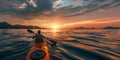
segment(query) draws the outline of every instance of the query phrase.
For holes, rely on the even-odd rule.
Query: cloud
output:
[[[52,9],[53,1],[54,0],[0,0],[0,13],[6,13],[6,12],[10,13],[23,14],[21,15],[32,13],[42,12],[43,11]]]
[[[108,18],[94,19],[82,21],[78,21],[64,24],[65,28],[67,26],[71,26],[69,27],[73,26],[78,27],[82,26],[87,27],[95,27],[100,26],[98,27],[109,26],[116,26],[120,27],[119,22],[120,24],[120,17],[116,17],[112,18]]]
[[[53,8],[59,8],[60,5],[64,3],[62,0],[56,0],[55,2],[54,0]]]
[[[72,0],[73,2],[67,4],[67,7],[65,3],[60,5],[63,6],[57,10],[61,13],[61,12],[65,13],[63,12],[67,13],[62,15],[67,16],[69,16],[67,17],[74,16],[75,16],[87,13],[95,11],[100,9],[100,10],[113,8],[119,6],[120,6],[120,0]],[[82,2],[80,4],[76,4],[79,2]]]
[[[101,10],[103,11],[105,9],[112,8],[118,6],[120,6],[120,0],[0,0],[0,13],[13,13],[22,15],[33,14],[34,17],[34,14],[39,14],[39,12],[42,12],[48,10],[52,10],[52,8],[55,8],[55,10],[53,9],[55,11],[50,12],[52,13],[48,15],[57,14],[58,14],[62,15],[66,17],[67,15],[67,17],[71,16],[75,16],[91,12],[97,10]]]

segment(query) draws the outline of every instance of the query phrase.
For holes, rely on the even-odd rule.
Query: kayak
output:
[[[50,60],[50,56],[48,50],[48,48],[45,41],[44,42],[37,44],[33,44],[33,45],[29,51],[26,57],[26,60]]]

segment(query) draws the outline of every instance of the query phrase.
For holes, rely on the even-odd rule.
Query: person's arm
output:
[[[42,37],[46,39],[46,37],[44,35],[40,34]]]
[[[49,38],[49,39],[41,34],[40,34],[42,37],[54,43],[58,43],[52,39]]]
[[[32,38],[34,39],[37,35],[38,34],[34,34],[34,36]]]

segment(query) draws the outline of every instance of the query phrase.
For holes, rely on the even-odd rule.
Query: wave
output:
[[[73,30],[71,31],[62,31],[55,34],[57,35],[53,35],[53,32],[49,32],[49,33],[45,31],[44,33],[43,31],[43,35],[47,35],[48,38],[57,39],[58,45],[53,48],[50,49],[50,52],[51,60],[119,60],[120,58],[120,50],[119,45],[120,47],[119,41],[120,43],[119,37],[118,37],[120,34],[114,35],[112,34],[114,33],[118,33],[120,32],[119,30],[113,31],[115,30],[89,30],[89,33],[88,30]],[[0,34],[0,56],[1,60],[24,60],[28,52],[32,45],[33,40],[31,39],[32,35],[25,32],[26,31],[25,30],[18,30],[23,33],[19,33],[15,32],[13,33],[12,34],[13,30],[11,31],[8,30],[6,31],[10,33],[8,34]],[[24,32],[23,32],[21,31],[25,31]],[[4,33],[6,33],[5,31]],[[108,38],[109,37],[111,38]],[[117,38],[114,38],[115,37]]]

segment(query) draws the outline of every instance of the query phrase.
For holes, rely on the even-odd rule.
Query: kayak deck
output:
[[[35,43],[29,51],[26,57],[26,60],[35,60],[31,58],[31,55],[37,51],[44,51],[45,55],[45,56],[39,59],[36,60],[50,60],[49,51],[48,53],[48,48],[45,42],[44,43],[36,44]]]

